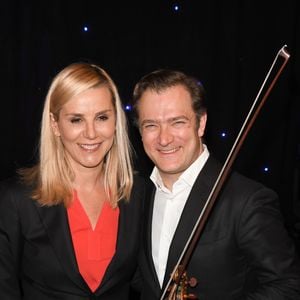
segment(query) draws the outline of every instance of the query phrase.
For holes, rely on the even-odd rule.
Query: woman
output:
[[[20,179],[3,182],[1,187],[0,206],[0,291],[1,299],[71,299],[128,299],[129,295],[130,281],[135,270],[139,240],[142,200],[144,192],[142,181],[136,177],[133,185],[133,175],[126,124],[126,119],[115,84],[106,72],[98,66],[85,63],[75,63],[65,68],[54,78],[47,95],[44,107],[41,128],[39,164],[29,169],[22,169]]]

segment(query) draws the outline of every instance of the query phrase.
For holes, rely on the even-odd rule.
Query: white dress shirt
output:
[[[182,212],[193,185],[199,173],[209,156],[209,152],[206,146],[204,145],[204,150],[188,169],[184,171],[175,183],[174,183],[171,191],[165,187],[160,176],[158,169],[155,166],[150,177],[156,187],[153,212],[152,225],[152,255],[157,275],[161,286],[165,275],[166,265],[168,258],[169,248]]]

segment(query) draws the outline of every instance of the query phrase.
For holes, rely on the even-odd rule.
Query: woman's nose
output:
[[[86,123],[85,133],[85,137],[89,138],[90,139],[94,139],[96,136],[96,131],[94,123]]]

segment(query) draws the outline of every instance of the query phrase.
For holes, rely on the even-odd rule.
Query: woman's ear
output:
[[[53,113],[50,113],[50,122],[52,130],[54,134],[54,135],[59,137],[60,136],[60,132],[59,129],[58,124]]]

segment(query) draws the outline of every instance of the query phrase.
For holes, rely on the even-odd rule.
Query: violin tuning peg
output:
[[[189,295],[184,295],[184,299],[199,299],[193,294],[187,294]]]
[[[188,282],[190,287],[195,287],[197,284],[198,283],[196,278],[195,277],[191,277],[189,280],[189,282]]]

